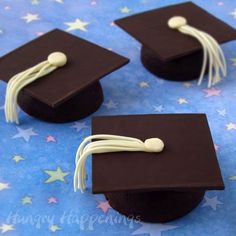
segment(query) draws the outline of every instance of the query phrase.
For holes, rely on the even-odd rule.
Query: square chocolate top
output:
[[[93,184],[92,188],[94,193],[102,193],[120,191],[135,191],[139,192],[152,191],[168,191],[177,190],[186,191],[201,190],[224,189],[224,184],[222,178],[206,116],[203,114],[165,114],[161,115],[138,115],[116,116],[108,116],[94,117],[92,121],[92,134],[107,134],[129,136],[143,140],[154,137],[162,139],[165,145],[164,150],[159,153],[133,152],[125,152],[98,154],[94,154],[92,160],[92,180]]]
[[[47,60],[48,55],[53,52],[58,51],[65,53],[67,57],[67,64],[63,67],[57,69],[51,73],[35,81],[24,88],[24,91],[33,97],[46,104],[52,107],[56,107],[71,98],[90,85],[100,80],[101,78],[128,63],[128,59],[117,54],[92,43],[57,29],[56,29],[32,41],[4,56],[0,60],[0,79],[7,82],[12,76],[29,68],[43,61]]]
[[[166,24],[171,17],[178,16],[182,16],[186,18],[189,25],[208,33],[216,39],[218,43],[222,43],[236,39],[236,30],[209,13],[192,2],[180,3],[182,4],[173,5],[149,11],[124,18],[115,21],[116,24],[122,28],[139,41],[146,47],[153,51],[161,60],[168,61],[188,55],[202,49],[201,44],[194,38],[181,33],[177,30],[172,29]]]

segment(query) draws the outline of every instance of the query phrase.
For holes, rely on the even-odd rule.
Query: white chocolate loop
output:
[[[10,79],[7,85],[6,93],[5,106],[4,104],[5,112],[5,117],[7,122],[14,122],[18,124],[19,124],[19,121],[17,111],[17,98],[20,91],[22,89],[29,84],[38,79],[48,74],[57,69],[57,68],[65,65],[67,61],[67,58],[65,54],[60,52],[54,52],[49,55],[47,60],[40,63],[24,71],[17,74]]]
[[[160,152],[164,149],[164,144],[162,140],[158,138],[153,138],[147,139],[144,143],[142,140],[130,137],[113,135],[102,134],[100,135],[96,135],[90,136],[84,139],[84,141],[80,145],[77,151],[76,156],[75,164],[76,166],[74,176],[74,192],[79,188],[83,194],[85,187],[85,178],[86,174],[85,169],[85,163],[88,156],[92,154],[98,153],[121,152],[126,151],[131,152],[135,152],[139,151],[144,152]],[[93,140],[99,140],[88,144],[87,143]]]
[[[212,87],[210,86],[217,84],[220,80],[221,82],[221,77],[226,77],[227,73],[227,71],[226,60],[223,52],[219,44],[218,43],[212,36],[205,32],[198,29],[187,24],[187,20],[184,17],[180,16],[176,16],[171,18],[168,20],[168,26],[173,29],[175,29],[184,34],[188,35],[197,39],[201,45],[203,49],[203,60],[202,67],[198,81],[198,85],[200,85],[202,81],[208,64],[208,69],[209,73],[208,78],[208,87]]]
[[[168,20],[168,25],[170,28],[177,29],[185,25],[187,25],[187,21],[186,18],[185,18],[181,16],[175,16],[171,18]]]

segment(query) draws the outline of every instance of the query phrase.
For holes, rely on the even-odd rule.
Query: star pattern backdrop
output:
[[[177,0],[168,0],[164,1],[154,0],[118,0],[114,1],[98,0],[0,0],[0,55],[7,53],[21,45],[55,28],[59,28],[86,39],[130,58],[132,62],[101,80],[106,101],[94,115],[185,113],[203,113],[207,114],[224,180],[226,187],[225,191],[215,191],[207,192],[204,199],[194,211],[182,218],[166,224],[151,224],[140,222],[125,218],[112,209],[103,195],[92,195],[91,190],[91,157],[87,163],[87,182],[88,188],[85,194],[73,193],[73,178],[75,153],[78,146],[84,137],[90,135],[91,117],[76,122],[64,124],[52,124],[40,121],[20,112],[21,126],[5,123],[3,107],[6,85],[0,81],[0,235],[72,235],[148,235],[153,236],[184,235],[231,236],[236,235],[236,97],[236,42],[226,43],[223,47],[227,60],[229,73],[226,80],[211,89],[206,89],[206,82],[201,86],[197,86],[196,81],[186,83],[165,81],[155,77],[146,70],[140,62],[140,44],[114,24],[114,20],[132,14],[167,5],[182,2]],[[236,28],[236,2],[229,0],[220,1],[214,0],[197,0],[193,1],[225,21]]]

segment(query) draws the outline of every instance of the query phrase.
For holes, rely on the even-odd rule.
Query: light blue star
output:
[[[158,79],[160,78],[156,79],[156,82],[159,84],[163,84],[164,82],[164,80],[162,79]]]
[[[23,138],[26,142],[30,142],[29,141],[32,135],[33,136],[39,135],[33,131],[33,128],[24,129],[17,127],[18,133],[12,137],[13,139],[18,138]]]
[[[220,201],[219,201],[217,196],[213,197],[214,198],[210,198],[206,196],[205,197],[205,202],[202,206],[202,207],[206,207],[208,206],[212,208],[214,210],[216,210],[218,205],[222,205],[223,203]]]
[[[225,117],[226,113],[226,110],[224,109],[220,110],[217,110],[218,114],[221,116]]]
[[[104,107],[105,105],[107,109],[113,109],[117,108],[117,105],[119,105],[112,100],[108,100],[110,101],[106,103],[103,103]]]
[[[79,132],[83,129],[88,128],[88,126],[84,123],[86,122],[74,122],[74,125],[70,127],[77,129],[75,130],[78,132]]]
[[[160,105],[158,106],[152,106],[154,107],[154,111],[157,112],[162,112],[164,108],[162,107],[164,106]]]
[[[145,223],[141,223],[142,225],[141,227],[132,233],[132,235],[139,235],[148,234],[150,236],[161,236],[162,234],[162,232],[175,229],[179,227],[167,224],[159,224]]]

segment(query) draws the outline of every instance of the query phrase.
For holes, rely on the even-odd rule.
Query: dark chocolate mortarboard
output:
[[[188,213],[200,203],[206,190],[223,190],[224,186],[213,143],[207,120],[205,114],[164,114],[162,115],[139,115],[94,117],[92,121],[92,131],[93,135],[100,134],[106,134],[127,136],[137,138],[144,140],[154,137],[160,138],[164,142],[165,146],[163,151],[159,153],[137,152],[124,152],[97,154],[93,154],[92,163],[92,187],[93,193],[104,193],[109,202],[112,207],[124,215],[136,217],[144,221],[153,222],[164,222],[172,220],[182,216]]]
[[[117,54],[92,43],[62,31],[56,29],[34,40],[4,56],[0,60],[0,79],[8,82],[10,78],[16,74],[29,68],[47,59],[48,55],[58,51],[64,53],[67,57],[67,64],[63,67],[59,68],[51,73],[37,80],[23,88],[18,97],[18,104],[24,111],[30,115],[43,120],[51,122],[68,122],[80,119],[96,111],[103,101],[103,94],[99,79],[128,63],[128,59]]]
[[[191,2],[186,2],[161,8],[138,14],[114,21],[115,23],[126,31],[135,38],[142,44],[141,55],[141,59],[144,66],[150,71],[156,75],[165,79],[183,81],[195,79],[199,77],[201,70],[203,58],[202,45],[194,38],[179,32],[168,27],[168,20],[173,17],[178,16],[185,17],[189,25],[194,27],[207,33],[214,37],[219,44],[227,42],[236,39],[236,30],[198,6]]]

